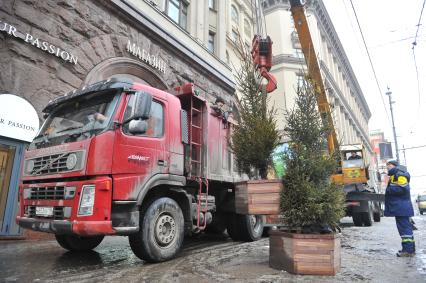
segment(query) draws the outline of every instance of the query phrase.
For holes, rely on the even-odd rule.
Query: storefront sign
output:
[[[36,111],[32,105],[26,100],[18,96],[10,94],[0,94],[0,136],[8,137],[13,139],[31,142],[35,137],[39,129],[39,119]]]
[[[18,31],[15,27],[5,22],[0,21],[0,32],[4,32],[11,36],[23,39],[25,42],[30,44],[65,61],[76,65],[78,60],[76,56],[71,53],[64,50],[46,41],[44,41],[28,33],[22,33]]]
[[[141,48],[134,43],[132,44],[130,40],[129,40],[126,47],[126,50],[134,56],[145,62],[151,66],[155,68],[164,73],[166,72],[166,63],[157,56],[148,53],[145,49]]]

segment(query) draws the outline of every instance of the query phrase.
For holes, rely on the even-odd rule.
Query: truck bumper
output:
[[[24,228],[42,232],[45,232],[57,234],[69,234],[84,236],[107,235],[112,235],[117,232],[112,228],[112,221],[81,221],[55,220],[51,221],[47,220],[22,217],[18,216],[16,219],[19,225]]]

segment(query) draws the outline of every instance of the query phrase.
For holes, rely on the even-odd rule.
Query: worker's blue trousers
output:
[[[409,253],[415,252],[415,245],[413,233],[412,225],[408,216],[395,216],[397,228],[402,240],[402,251],[405,252],[411,252]]]

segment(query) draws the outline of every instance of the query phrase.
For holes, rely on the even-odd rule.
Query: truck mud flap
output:
[[[120,235],[126,235],[138,232],[139,230],[139,221],[140,213],[136,201],[113,201],[112,206],[112,215],[111,217],[113,229]]]

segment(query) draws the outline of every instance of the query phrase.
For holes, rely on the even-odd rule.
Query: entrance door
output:
[[[23,145],[19,143],[4,140],[0,138],[0,235],[7,236],[20,235],[21,233],[20,227],[16,225],[15,220],[18,210],[17,198],[18,194],[18,188],[20,172],[20,167],[23,149]]]

